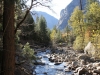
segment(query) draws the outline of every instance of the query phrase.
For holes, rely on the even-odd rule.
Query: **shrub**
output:
[[[83,50],[84,49],[83,45],[84,45],[82,41],[83,41],[83,37],[79,36],[77,36],[75,41],[74,42],[73,46],[74,50]]]
[[[22,53],[24,57],[28,58],[26,59],[32,59],[30,60],[35,59],[34,52],[34,50],[30,48],[30,46],[28,42],[24,45],[24,47]]]
[[[16,37],[15,36],[16,43],[17,45],[20,40],[19,34],[20,35],[21,34],[21,30],[17,30]]]
[[[100,38],[99,40],[100,36],[100,35],[94,37],[95,39],[94,40],[94,44],[96,48],[96,50],[95,57],[100,59]]]

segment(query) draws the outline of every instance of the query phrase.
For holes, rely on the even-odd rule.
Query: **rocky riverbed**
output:
[[[38,51],[37,56],[41,57],[41,60],[39,62],[40,64],[37,65],[36,65],[34,74],[37,75],[65,75],[67,73],[68,74],[72,74],[72,73],[70,70],[68,73],[64,71],[64,70],[66,63],[65,62],[61,62],[58,64],[55,63],[57,62],[52,62],[49,60],[50,56],[50,53],[46,52],[39,52]],[[42,64],[40,63],[44,63],[45,64]],[[48,51],[49,51],[49,50],[48,49]]]
[[[37,49],[35,50],[37,54],[35,55],[41,59],[39,60],[37,60],[35,66],[33,73],[35,75],[100,75],[100,64],[99,60],[94,59],[94,58],[87,55],[83,53],[79,53],[75,51],[70,47],[59,47],[56,49],[46,49],[48,48],[41,49]]]

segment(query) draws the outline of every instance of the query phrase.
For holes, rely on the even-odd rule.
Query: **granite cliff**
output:
[[[66,8],[61,10],[60,17],[59,22],[58,20],[57,28],[61,29],[61,30],[65,28],[68,24],[68,21],[71,15],[71,14],[76,6],[80,6],[80,0],[72,0],[72,2],[67,6],[66,7]],[[86,0],[81,0],[82,8],[83,10],[86,4]]]

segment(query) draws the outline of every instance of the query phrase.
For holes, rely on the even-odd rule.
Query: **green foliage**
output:
[[[67,25],[64,29],[64,33],[65,32],[69,33],[71,31],[71,27]]]
[[[74,42],[74,46],[73,44],[74,49],[78,50],[82,50],[84,45],[82,44],[84,43],[85,31],[84,18],[85,18],[82,10],[79,9],[79,7],[76,7],[73,12],[68,22],[69,22],[69,26],[70,24],[72,28],[72,33],[75,37],[76,35],[76,40]],[[78,41],[78,39],[79,39],[79,40]]]
[[[70,26],[71,25],[72,26],[72,30],[74,30],[74,35],[79,35],[81,31],[80,25],[81,26],[85,25],[83,24],[84,22],[84,16],[82,10],[79,9],[79,7],[76,7],[73,12],[68,22]]]
[[[15,40],[16,38],[16,45],[20,40],[19,34],[20,35],[21,34],[21,30],[17,30],[16,36]]]
[[[47,24],[45,18],[42,16],[41,15],[39,22],[39,26],[40,32],[39,36],[40,35],[42,43],[43,41],[44,43],[47,37]]]
[[[100,42],[99,37],[100,39],[100,5],[98,1],[99,0],[87,0],[87,4],[86,11],[84,14],[83,11],[79,10],[79,8],[77,7],[75,8],[69,20],[69,25],[73,26],[72,27],[72,31],[74,36],[76,36],[76,38],[73,44],[73,48],[76,50],[83,50],[85,46],[86,46],[89,41],[91,41],[94,45],[97,50],[96,49],[97,54],[94,56],[99,57],[100,57],[99,55],[100,53],[99,49],[100,45],[99,40]]]
[[[34,39],[35,32],[34,29],[35,24],[31,14],[29,13],[23,24],[21,28],[22,32],[21,37],[22,35],[22,38],[26,40],[33,39]]]
[[[50,37],[49,39],[50,33],[50,32],[47,28],[47,24],[45,19],[42,15],[41,17],[37,17],[36,20],[35,31],[37,38],[36,40],[38,40],[38,42],[43,43],[47,43],[47,45],[50,41]]]
[[[68,25],[67,25],[64,30],[65,36],[65,41],[68,43],[73,43],[71,41],[73,36],[72,35],[71,30],[72,32],[72,28]]]
[[[50,37],[53,42],[56,38],[56,31],[54,30],[52,30],[50,36]]]
[[[74,26],[72,27],[79,25],[83,23],[83,14],[82,10],[79,9],[79,7],[76,7],[73,12],[69,20],[69,25]]]
[[[82,40],[85,39],[83,37],[79,36],[77,36],[75,42],[74,40],[73,48],[76,50],[83,50],[84,49]]]
[[[85,0],[87,1],[86,8],[87,12],[88,11],[91,4],[95,2],[99,2],[99,0]]]
[[[57,30],[56,39],[58,40],[56,42],[58,43],[63,41],[62,36],[62,34],[60,30]]]
[[[88,29],[91,33],[89,34],[91,34],[90,39],[94,44],[96,39],[94,38],[97,37],[100,33],[100,4],[98,2],[94,2],[90,4],[89,9],[86,13],[85,15],[86,21],[87,26],[88,24],[87,31]]]
[[[36,18],[36,24],[34,21],[31,15],[32,14],[28,14],[28,15],[23,24],[21,28],[22,32],[21,37],[22,35],[22,39],[27,40],[34,40],[36,42],[41,43],[45,43],[47,46],[48,42],[49,44],[50,38],[49,39],[50,35],[48,28],[47,30],[47,24],[45,18],[43,16],[39,17]]]
[[[30,46],[28,42],[24,45],[24,47],[22,52],[23,56],[24,56],[28,59],[30,59],[35,58],[34,54],[34,50],[30,48]]]
[[[99,3],[96,2],[95,3],[93,3],[90,5],[89,10],[87,11],[87,13],[86,13],[86,18],[90,24],[91,23],[93,25],[94,23],[98,23],[99,22],[99,18],[100,18],[100,13],[99,13],[100,12],[100,6]],[[92,22],[92,23],[91,22]]]
[[[50,37],[51,41],[54,43],[59,43],[64,41],[63,37],[62,39],[62,34],[60,30],[55,28],[56,27],[54,27],[51,32]]]
[[[50,40],[50,38],[51,31],[48,27],[47,29],[47,35]]]
[[[24,23],[33,24],[34,22],[34,20],[30,12],[27,17],[24,22]]]
[[[2,24],[0,22],[0,32],[2,29]]]

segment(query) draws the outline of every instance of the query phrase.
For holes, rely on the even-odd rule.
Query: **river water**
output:
[[[39,52],[38,51],[37,56],[42,57],[41,61],[46,64],[44,65],[37,65],[35,69],[35,75],[71,75],[73,74],[72,70],[71,72],[65,72],[64,70],[66,67],[65,68],[66,62],[63,62],[59,65],[55,65],[55,63],[51,62],[50,62],[48,58],[50,57],[50,50],[45,51],[47,52]]]

